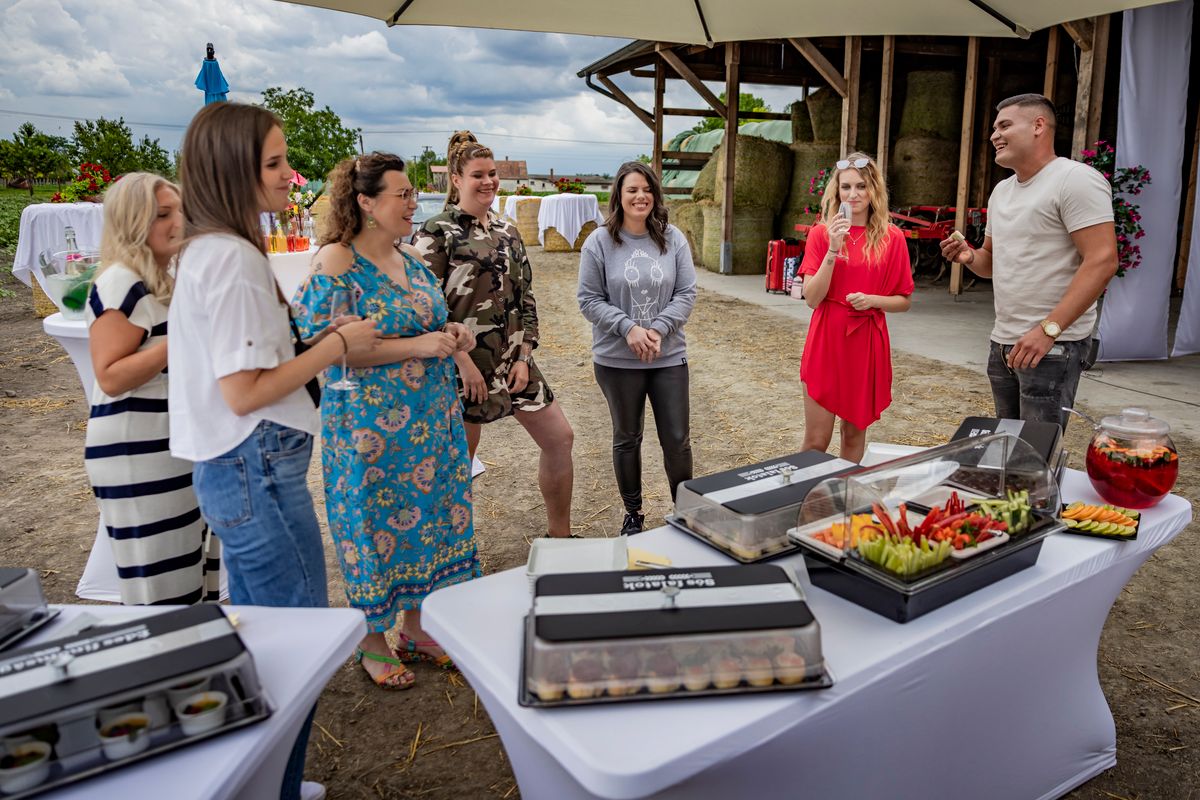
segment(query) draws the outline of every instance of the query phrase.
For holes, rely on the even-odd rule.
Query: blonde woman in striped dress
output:
[[[173,263],[182,241],[183,219],[177,186],[156,174],[132,173],[123,177],[105,193],[101,262],[87,311],[90,346],[95,376],[85,455],[86,466],[117,565],[123,604],[191,604],[218,599],[219,545],[202,518],[192,486],[192,463],[172,457],[169,448],[167,349],[167,314],[174,282]]]

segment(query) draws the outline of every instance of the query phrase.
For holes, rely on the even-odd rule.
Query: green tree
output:
[[[652,163],[652,158],[650,155],[644,154],[639,154],[636,158],[637,161],[648,165]]]
[[[33,182],[46,178],[62,180],[68,169],[70,161],[68,154],[69,147],[66,139],[41,132],[29,121],[19,127],[11,140],[0,141],[0,173],[8,183],[27,184],[29,188],[29,196],[33,197]]]
[[[102,117],[92,121],[76,121],[74,125],[74,159],[76,163],[90,162],[102,165],[114,176],[136,171],[141,168],[140,154],[133,141],[132,132],[122,117],[114,121]]]
[[[768,112],[772,110],[762,98],[746,93],[739,93],[739,112],[753,111],[758,112]],[[704,117],[702,121],[692,128],[693,133],[701,133],[724,128],[725,123],[723,119],[712,117]],[[723,104],[726,100],[726,93],[721,91],[719,98]],[[739,119],[739,126],[751,121],[747,119]]]
[[[142,140],[136,147],[139,165],[139,170],[158,174],[173,179],[176,175],[175,162],[167,150],[160,145],[158,139],[152,139],[148,136],[143,136]]]
[[[407,164],[407,173],[413,186],[421,190],[430,189],[433,185],[432,172],[430,168],[435,165],[446,165],[447,161],[444,157],[439,157],[434,150],[426,147],[420,155],[412,156]]]
[[[281,118],[288,145],[288,159],[293,168],[308,178],[325,179],[338,161],[356,154],[361,129],[346,127],[339,116],[328,106],[318,110],[314,106],[314,94],[303,87],[286,91],[279,87],[270,87],[263,92],[263,105]]]

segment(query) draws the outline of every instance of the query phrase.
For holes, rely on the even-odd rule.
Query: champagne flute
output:
[[[351,316],[357,316],[356,298],[353,291],[345,289],[336,289],[331,292],[331,313],[330,318],[331,324],[342,317]],[[350,378],[346,362],[346,356],[344,352],[341,359],[342,375],[340,379],[328,384],[329,388],[337,390],[349,390],[357,388],[359,384]]]

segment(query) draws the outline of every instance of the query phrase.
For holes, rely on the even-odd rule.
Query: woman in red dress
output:
[[[901,231],[889,222],[887,188],[875,162],[863,153],[854,153],[838,163],[823,195],[822,222],[810,231],[801,268],[806,302],[814,309],[801,361],[801,380],[805,389],[805,436],[803,449],[827,450],[832,438],[835,417],[841,418],[841,457],[858,463],[865,449],[866,428],[880,418],[882,411],[890,405],[892,376],[889,336],[884,314],[908,311],[914,286],[906,241]],[[843,203],[850,207],[849,220],[839,210]]]

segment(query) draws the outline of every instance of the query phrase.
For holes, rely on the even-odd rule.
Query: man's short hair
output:
[[[1007,98],[999,102],[994,109],[998,112],[1013,105],[1025,108],[1034,108],[1043,115],[1052,129],[1056,127],[1056,109],[1053,103],[1043,95],[1035,93],[1026,93]]]

